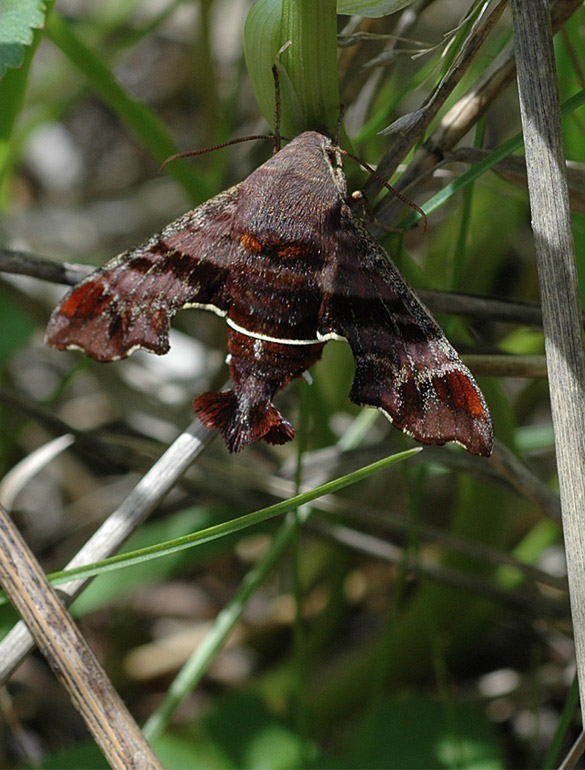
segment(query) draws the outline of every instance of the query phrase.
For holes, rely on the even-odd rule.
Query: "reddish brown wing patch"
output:
[[[440,377],[433,378],[433,386],[440,400],[451,405],[456,412],[464,412],[472,418],[482,418],[485,414],[485,403],[478,393],[477,388],[468,375],[466,370],[458,370],[447,371]]]
[[[301,245],[297,244],[288,244],[278,249],[278,255],[280,259],[287,261],[298,260],[303,258],[306,254],[306,250]]]
[[[253,253],[261,253],[263,248],[259,241],[250,234],[244,233],[241,237],[241,242],[244,248]]]
[[[107,307],[108,301],[107,297],[104,297],[104,291],[102,287],[94,281],[90,281],[73,292],[61,305],[61,313],[69,319],[73,319],[76,315],[87,316],[93,313],[100,313]]]

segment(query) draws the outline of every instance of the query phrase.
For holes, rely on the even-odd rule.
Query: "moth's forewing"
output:
[[[231,231],[238,198],[238,185],[224,192],[170,224],[144,243],[114,258],[71,290],[53,312],[47,330],[47,341],[51,346],[61,349],[78,348],[99,361],[110,361],[126,357],[139,347],[158,354],[167,353],[170,320],[179,309],[188,306],[201,306],[223,315],[228,312],[230,299],[226,289],[232,248]]]
[[[352,214],[348,207],[344,207],[341,227],[335,242],[337,270],[332,292],[324,308],[322,334],[335,333],[347,338],[355,358],[356,370],[350,397],[357,404],[379,407],[395,425],[422,443],[441,444],[454,441],[461,444],[472,453],[487,456],[491,454],[493,443],[492,421],[485,401],[473,377],[439,327],[408,286],[382,247]]]

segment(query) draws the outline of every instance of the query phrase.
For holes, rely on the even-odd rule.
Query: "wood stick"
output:
[[[511,0],[521,114],[525,145],[532,222],[541,294],[546,351],[567,563],[581,704],[585,702],[585,543],[583,536],[583,512],[585,505],[585,358],[575,251],[572,235],[560,108],[556,77],[550,12],[547,0]]]
[[[45,658],[70,697],[112,768],[140,770],[163,768],[133,718],[114,689],[94,654],[61,602],[42,569],[15,527],[5,509],[0,504],[0,582],[12,603],[26,623]]]
[[[214,436],[196,418],[144,476],[116,511],[114,511],[69,563],[66,568],[83,566],[105,558],[115,553],[128,538],[156,507],[171,489],[186,469]],[[24,623],[18,622],[0,643],[0,682],[4,681],[34,647],[34,640]],[[88,584],[89,579],[79,579],[60,587],[65,604],[70,604]]]

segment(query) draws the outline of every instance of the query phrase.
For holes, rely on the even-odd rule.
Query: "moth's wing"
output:
[[[229,306],[227,283],[232,249],[231,228],[237,205],[239,189],[236,185],[189,212],[140,245],[114,258],[73,288],[53,312],[48,325],[47,342],[58,349],[78,348],[99,361],[109,361],[125,357],[139,347],[159,354],[167,352],[170,320],[178,310],[186,306],[203,306],[225,316]]]
[[[319,333],[322,338],[341,336],[349,342],[355,359],[356,369],[350,397],[356,404],[379,407],[398,428],[424,443],[441,444],[455,440],[473,453],[486,456],[491,453],[493,442],[492,422],[483,396],[472,376],[438,326],[407,285],[385,251],[345,206],[336,240],[336,274],[323,277],[323,303],[321,308]]]

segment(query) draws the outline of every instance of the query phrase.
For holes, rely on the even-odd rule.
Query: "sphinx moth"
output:
[[[441,330],[405,282],[387,254],[349,207],[339,151],[327,136],[311,130],[301,134],[242,181],[179,218],[145,242],[111,260],[72,289],[53,312],[48,326],[47,343],[59,349],[77,348],[101,362],[124,358],[139,347],[161,355],[169,349],[170,320],[179,309],[190,307],[209,309],[227,320],[231,389],[203,394],[192,405],[205,426],[219,430],[232,453],[257,440],[279,445],[292,439],[295,430],[271,402],[276,392],[317,362],[328,339],[344,339],[349,343],[355,360],[355,375],[349,398],[355,403],[379,408],[395,426],[425,444],[461,443],[472,454],[489,456],[493,443],[492,423],[484,398],[472,376]]]

